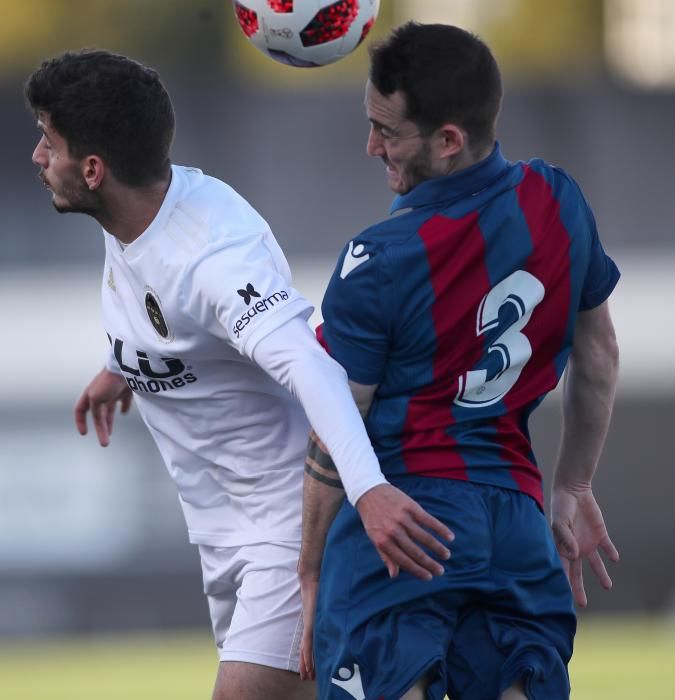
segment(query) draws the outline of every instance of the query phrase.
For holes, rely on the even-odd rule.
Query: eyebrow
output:
[[[387,130],[392,132],[392,133],[396,132],[396,128],[392,126],[384,124],[380,122],[375,119],[368,117],[368,121],[374,126],[377,128],[382,129],[387,129]]]
[[[37,128],[42,134],[47,141],[51,143],[51,141],[50,137],[47,132],[46,129],[45,125],[40,121],[38,121],[36,125]]]

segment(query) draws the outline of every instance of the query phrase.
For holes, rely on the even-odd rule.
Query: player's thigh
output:
[[[301,681],[298,674],[292,672],[251,663],[226,661],[220,663],[212,700],[314,700],[316,694],[315,683],[308,681]]]
[[[400,698],[400,700],[427,700],[427,689],[429,685],[429,678],[426,676],[421,679]]]
[[[206,553],[208,557],[223,560],[220,568],[211,564],[204,567],[210,574],[204,580],[220,662],[242,662],[297,673],[299,666],[299,652],[302,633],[302,605],[297,574],[298,543],[264,543],[236,548],[220,549]]]
[[[499,700],[527,700],[527,696],[525,694],[522,681],[518,681],[502,693]]]

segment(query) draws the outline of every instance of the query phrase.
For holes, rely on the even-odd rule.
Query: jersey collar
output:
[[[460,198],[476,194],[484,189],[504,173],[510,163],[502,155],[498,141],[489,156],[481,161],[465,169],[446,176],[432,178],[421,183],[405,194],[397,196],[392,203],[390,214],[402,210]]]
[[[141,256],[152,244],[156,236],[160,235],[178,200],[183,190],[184,184],[184,177],[182,167],[171,164],[171,180],[163,201],[155,217],[146,229],[133,241],[125,247],[124,252],[125,259],[131,261]]]

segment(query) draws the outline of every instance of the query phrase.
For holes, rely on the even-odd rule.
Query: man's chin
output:
[[[68,204],[63,203],[59,203],[53,198],[52,203],[54,208],[57,212],[61,214],[68,213],[74,213],[73,208]]]
[[[397,194],[405,194],[405,189],[400,179],[396,174],[392,173],[388,173],[387,184],[390,190]]]
[[[388,184],[391,191],[398,195],[403,195],[408,193],[411,188],[407,186],[399,180],[392,181],[390,180]]]
[[[94,211],[90,209],[80,206],[74,205],[68,202],[60,201],[55,198],[52,199],[52,204],[55,210],[60,214],[73,213],[88,214],[93,215]]]

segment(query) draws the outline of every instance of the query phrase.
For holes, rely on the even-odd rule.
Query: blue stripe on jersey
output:
[[[387,239],[393,241],[405,237],[399,246],[387,246],[384,256],[397,290],[404,286],[408,293],[396,295],[397,308],[392,310],[390,320],[392,343],[382,381],[366,421],[366,426],[380,461],[388,465],[388,473],[405,473],[406,469],[402,458],[402,435],[411,396],[410,391],[402,392],[402,388],[431,384],[433,380],[433,363],[428,360],[436,352],[437,338],[431,314],[422,312],[434,297],[428,260],[423,243],[416,232],[429,216],[428,211],[417,208],[388,221]]]
[[[588,251],[587,253],[589,224],[585,219],[583,209],[579,201],[581,194],[577,187],[570,182],[559,170],[548,167],[540,159],[529,163],[531,168],[542,175],[551,186],[554,196],[560,205],[560,219],[569,236],[570,247],[569,252],[570,265],[569,270],[570,300],[580,300],[583,283],[583,273],[588,269]],[[577,312],[574,304],[570,302],[563,347],[554,359],[557,377],[561,377],[567,362],[572,345]],[[579,235],[580,231],[585,234],[583,238]]]
[[[597,234],[593,216],[578,185],[561,169],[551,166],[539,158],[528,162],[529,167],[541,175],[550,185],[554,195],[560,206],[560,219],[570,238],[570,248],[569,252],[570,264],[569,280],[570,284],[570,299],[579,302],[582,298],[585,276],[589,266],[591,251],[590,247],[589,230]],[[561,378],[571,350],[576,320],[577,308],[570,304],[565,334],[564,352],[559,353],[555,359],[556,373]]]

